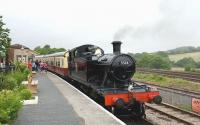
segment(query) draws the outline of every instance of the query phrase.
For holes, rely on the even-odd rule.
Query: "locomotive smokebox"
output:
[[[120,54],[121,52],[121,46],[122,42],[120,41],[114,41],[112,42],[113,46],[113,53],[116,54]]]

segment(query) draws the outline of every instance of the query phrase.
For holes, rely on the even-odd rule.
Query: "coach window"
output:
[[[58,67],[60,67],[60,61],[58,61]]]
[[[62,63],[61,65],[63,68],[64,62],[63,58],[61,61]]]
[[[74,54],[76,59],[76,57],[79,57],[79,53],[77,49]]]

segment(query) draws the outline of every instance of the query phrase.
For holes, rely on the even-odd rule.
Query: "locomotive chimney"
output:
[[[122,42],[120,41],[114,41],[112,42],[113,46],[113,53],[116,54],[120,54],[121,52],[121,46]]]

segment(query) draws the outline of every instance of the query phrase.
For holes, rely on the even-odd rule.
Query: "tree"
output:
[[[169,58],[163,53],[155,54],[141,53],[143,54],[138,54],[134,57],[136,57],[137,65],[138,67],[147,68],[165,69],[170,69],[171,67]]]
[[[10,39],[9,34],[10,30],[9,29],[4,27],[5,26],[5,22],[4,24],[2,18],[4,17],[0,16],[0,51],[3,53],[5,53],[6,59],[6,64],[7,66],[9,62],[8,61],[8,50],[10,46],[11,42],[11,37]]]
[[[193,58],[189,57],[190,58],[184,58],[176,62],[175,65],[181,67],[188,67],[195,68],[197,64],[196,63]]]
[[[40,46],[37,46],[37,48],[36,46],[34,50],[38,50],[41,49]]]
[[[50,45],[44,45],[42,49],[40,46],[38,46],[33,50],[36,51],[38,53],[43,55],[48,54],[52,54],[53,53],[66,51],[66,49],[62,48],[50,48]]]
[[[49,49],[50,47],[50,45],[45,45],[43,48]]]

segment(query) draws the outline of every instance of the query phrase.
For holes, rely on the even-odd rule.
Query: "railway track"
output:
[[[200,98],[200,93],[198,92],[193,91],[189,91],[181,89],[174,88],[170,87],[165,87],[153,84],[141,81],[135,80],[134,81],[138,84],[143,84],[153,86],[155,87],[159,90],[169,91],[175,93],[177,93],[183,95],[190,96],[196,98]]]
[[[151,121],[155,124],[170,125],[176,124],[189,125],[199,125],[200,123],[200,115],[183,110],[168,104],[163,103],[159,105],[153,104],[146,104],[146,108],[147,108],[146,112],[147,116],[147,119]]]
[[[155,69],[151,69],[137,68],[137,71],[143,73],[153,73],[166,76],[170,77],[179,78],[180,78],[191,81],[198,82],[200,83],[200,73],[193,73],[185,72],[171,71],[165,70]]]

